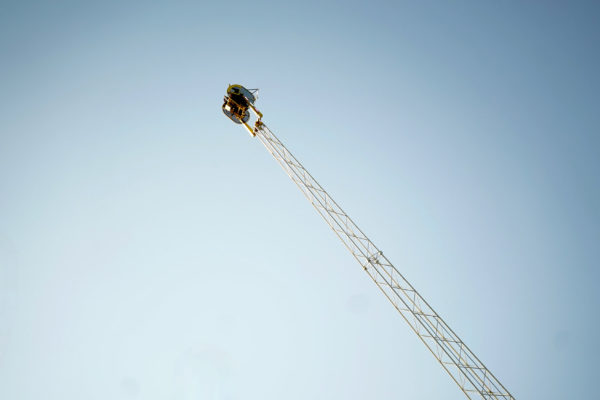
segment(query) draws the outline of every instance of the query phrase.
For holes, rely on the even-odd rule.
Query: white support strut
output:
[[[382,253],[309,173],[264,123],[257,123],[254,133],[331,228],[375,283],[455,382],[469,399],[498,399],[515,400],[511,394],[485,366]]]

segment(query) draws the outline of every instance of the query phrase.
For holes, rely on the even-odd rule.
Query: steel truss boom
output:
[[[259,120],[251,133],[259,139],[298,187],[392,304],[469,399],[515,399],[509,392],[413,287],[374,244],[289,151],[279,139]]]

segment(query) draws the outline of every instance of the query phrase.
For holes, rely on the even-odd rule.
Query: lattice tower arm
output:
[[[358,262],[455,382],[469,399],[515,399],[508,391],[404,277],[321,186],[264,123],[259,121],[252,133],[259,139],[335,233]]]

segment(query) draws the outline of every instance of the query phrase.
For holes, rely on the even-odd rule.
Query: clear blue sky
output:
[[[460,392],[257,140],[223,116],[220,107],[228,83],[260,88],[258,104],[271,128],[518,399],[591,399],[598,396],[600,215],[599,10],[595,2],[363,2],[339,1],[259,2],[3,2],[0,13],[0,398],[29,400],[130,399],[287,400],[326,399],[463,399]]]

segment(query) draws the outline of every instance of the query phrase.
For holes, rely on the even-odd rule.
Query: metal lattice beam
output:
[[[469,399],[498,399],[515,400],[507,390],[403,276],[361,230],[270,130],[260,120],[254,129],[249,131],[258,138],[286,172],[355,258],[408,324]]]

